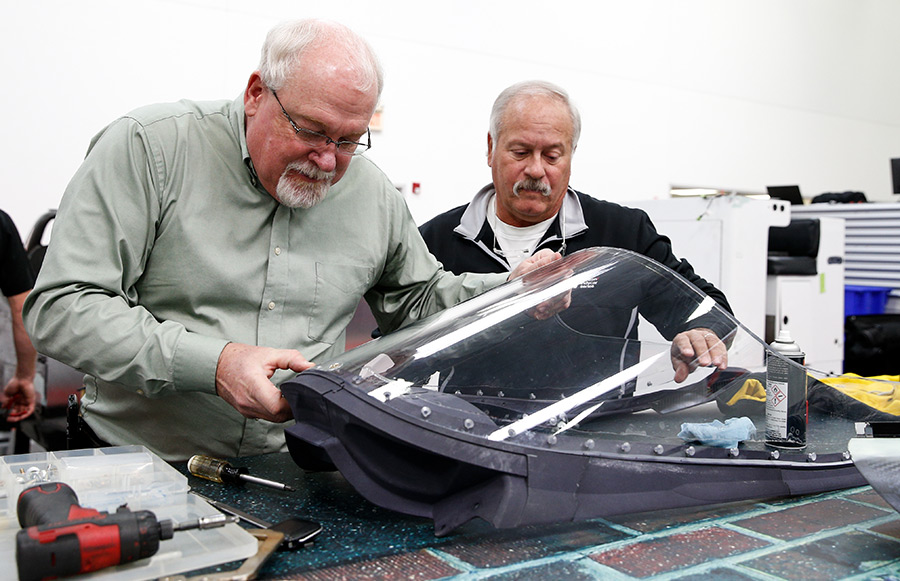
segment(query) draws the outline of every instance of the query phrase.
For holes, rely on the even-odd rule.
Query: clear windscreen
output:
[[[639,442],[657,445],[690,444],[767,450],[766,359],[771,350],[710,298],[666,268],[638,254],[618,249],[597,248],[581,251],[399,331],[357,347],[323,366],[395,413],[493,441],[586,450],[605,439],[627,446]],[[855,423],[879,412],[818,379],[788,360],[784,364],[808,377],[808,391],[800,402],[793,392],[787,415],[803,414],[802,443],[790,442],[788,446],[805,454],[842,453],[855,433]],[[887,382],[882,390],[894,392],[896,384]]]

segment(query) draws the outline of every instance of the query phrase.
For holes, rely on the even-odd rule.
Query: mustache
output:
[[[551,189],[549,185],[539,180],[531,178],[526,178],[515,183],[513,187],[513,194],[518,196],[521,190],[540,192],[542,196],[547,197],[551,196]]]
[[[302,162],[292,162],[287,165],[284,173],[286,174],[290,171],[294,171],[302,174],[314,180],[325,181],[330,185],[331,182],[336,175],[336,171],[325,171],[321,169],[313,163],[308,161]]]

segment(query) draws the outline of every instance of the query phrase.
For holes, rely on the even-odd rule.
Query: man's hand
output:
[[[236,343],[228,343],[220,355],[216,372],[216,389],[219,396],[246,417],[263,419],[275,422],[285,422],[293,417],[288,403],[282,398],[281,391],[269,380],[278,369],[290,369],[296,372],[301,372],[314,366],[297,350],[266,348]]]
[[[678,334],[673,340],[671,350],[672,364],[675,371],[675,381],[679,383],[685,380],[692,371],[698,367],[714,366],[724,370],[727,366],[727,347],[713,331],[707,328],[695,328]]]
[[[36,401],[36,397],[33,380],[24,378],[13,377],[0,393],[0,406],[9,410],[7,421],[12,422],[18,422],[28,417],[34,412]]]
[[[558,252],[554,252],[548,249],[542,249],[530,257],[522,261],[510,274],[507,280],[510,281],[545,265],[560,259],[563,256]]]

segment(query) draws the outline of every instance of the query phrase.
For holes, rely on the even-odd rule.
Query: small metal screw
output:
[[[807,460],[810,462],[815,462],[817,458],[817,454],[814,452],[810,452],[807,456]]]
[[[466,430],[470,430],[474,428],[475,422],[470,418],[466,418],[464,421],[464,426]]]
[[[619,445],[620,452],[621,451],[627,453],[631,451],[631,446],[629,442],[625,442]]]
[[[769,453],[770,459],[777,460],[780,458],[780,452],[778,450],[774,450]]]
[[[728,453],[730,457],[738,457],[740,452],[738,448],[734,447],[729,449]]]
[[[556,436],[554,435],[549,435],[547,439],[547,443],[552,446],[557,444],[558,440]]]
[[[594,448],[595,447],[595,443],[593,439],[588,439],[583,443],[583,447],[588,450],[590,450]]]
[[[423,418],[428,418],[431,414],[431,410],[428,406],[423,406],[421,409],[421,414]]]
[[[695,454],[695,448],[692,446],[690,446],[685,449],[685,455],[689,457],[693,457]]]
[[[658,455],[662,455],[664,452],[664,448],[660,443],[653,448],[654,453]]]

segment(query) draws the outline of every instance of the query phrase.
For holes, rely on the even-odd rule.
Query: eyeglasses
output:
[[[371,145],[370,135],[370,131],[367,127],[366,135],[367,141],[363,143],[347,140],[341,140],[337,141],[322,133],[303,128],[297,125],[287,112],[280,101],[275,90],[271,89],[273,95],[281,108],[283,114],[288,121],[295,132],[305,143],[314,148],[321,148],[330,144],[334,144],[338,153],[345,155],[359,155],[370,149]]]

